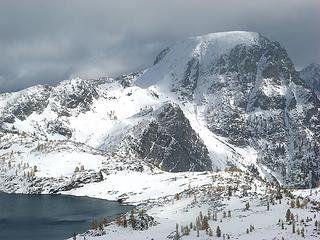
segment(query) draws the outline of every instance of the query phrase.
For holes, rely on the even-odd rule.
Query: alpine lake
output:
[[[85,232],[89,229],[94,218],[98,222],[106,217],[109,220],[114,219],[118,216],[131,210],[132,206],[122,204],[117,202],[85,197],[78,197],[66,195],[36,195],[14,194],[6,194],[0,192],[0,239],[7,240],[20,240],[24,239],[37,240],[53,240],[66,239],[72,237],[74,233],[80,233]]]

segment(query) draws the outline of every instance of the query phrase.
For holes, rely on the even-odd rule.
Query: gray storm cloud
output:
[[[271,0],[267,1],[253,0],[226,0],[222,1],[208,0],[103,0],[58,0],[54,1],[32,0],[0,0],[0,92],[16,90],[36,84],[55,84],[61,80],[74,76],[78,76],[86,78],[96,78],[100,76],[113,76],[145,68],[152,64],[155,55],[167,45],[185,37],[221,31],[244,30],[260,32],[272,40],[280,42],[286,49],[298,68],[313,62],[320,62],[320,32],[318,28],[320,5],[320,0]]]

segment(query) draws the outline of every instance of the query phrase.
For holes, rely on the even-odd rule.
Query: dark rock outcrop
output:
[[[173,172],[192,171],[203,171],[212,169],[210,158],[208,156],[208,150],[200,138],[191,127],[189,122],[178,105],[168,102],[154,112],[153,115],[154,119],[149,123],[147,128],[143,131],[137,144],[133,146],[141,158],[145,159],[148,161],[164,170]]]

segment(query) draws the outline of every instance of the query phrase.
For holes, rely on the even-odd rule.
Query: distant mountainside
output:
[[[18,92],[0,94],[0,156],[2,160],[0,164],[0,190],[11,192],[52,192],[77,187],[92,181],[99,181],[109,174],[127,169],[147,172],[168,171],[172,172],[217,170],[234,167],[252,171],[287,186],[307,187],[318,184],[320,176],[320,101],[315,95],[312,88],[307,88],[300,76],[306,76],[297,72],[286,52],[277,42],[273,42],[258,33],[244,32],[226,32],[188,38],[164,49],[156,58],[154,65],[144,71],[121,76],[115,79],[107,78],[96,80],[75,79],[63,81],[56,87],[39,85]]]
[[[320,65],[315,63],[312,63],[300,71],[300,76],[304,81],[307,85],[309,87],[317,94],[318,98],[320,98]]]

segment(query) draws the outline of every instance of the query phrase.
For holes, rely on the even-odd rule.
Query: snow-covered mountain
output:
[[[304,81],[309,88],[312,89],[317,95],[319,99],[320,97],[320,65],[315,63],[312,63],[300,71],[300,76]]]
[[[18,92],[0,94],[0,155],[1,159],[0,178],[0,190],[12,192],[55,192],[82,186],[88,183],[101,181],[112,173],[126,170],[150,173],[165,171],[174,172],[217,170],[233,167],[249,170],[271,179],[276,179],[283,185],[306,187],[319,181],[320,165],[320,103],[311,90],[305,87],[286,52],[278,43],[271,41],[257,33],[245,32],[228,32],[188,38],[165,49],[157,56],[153,66],[143,71],[121,76],[115,79],[107,78],[96,80],[75,79],[63,81],[57,86],[35,86]]]
[[[196,107],[197,117],[203,119],[206,125],[213,133],[225,138],[228,143],[244,148],[250,147],[257,151],[257,161],[258,165],[267,167],[278,180],[284,184],[293,184],[307,187],[309,182],[314,183],[319,180],[319,130],[320,122],[319,101],[309,89],[305,88],[301,80],[285,50],[276,42],[272,42],[259,34],[247,32],[227,32],[189,38],[162,51],[156,59],[155,64],[137,79],[136,84],[142,87],[152,87],[161,92],[169,92],[175,95],[181,102],[192,102]]]

